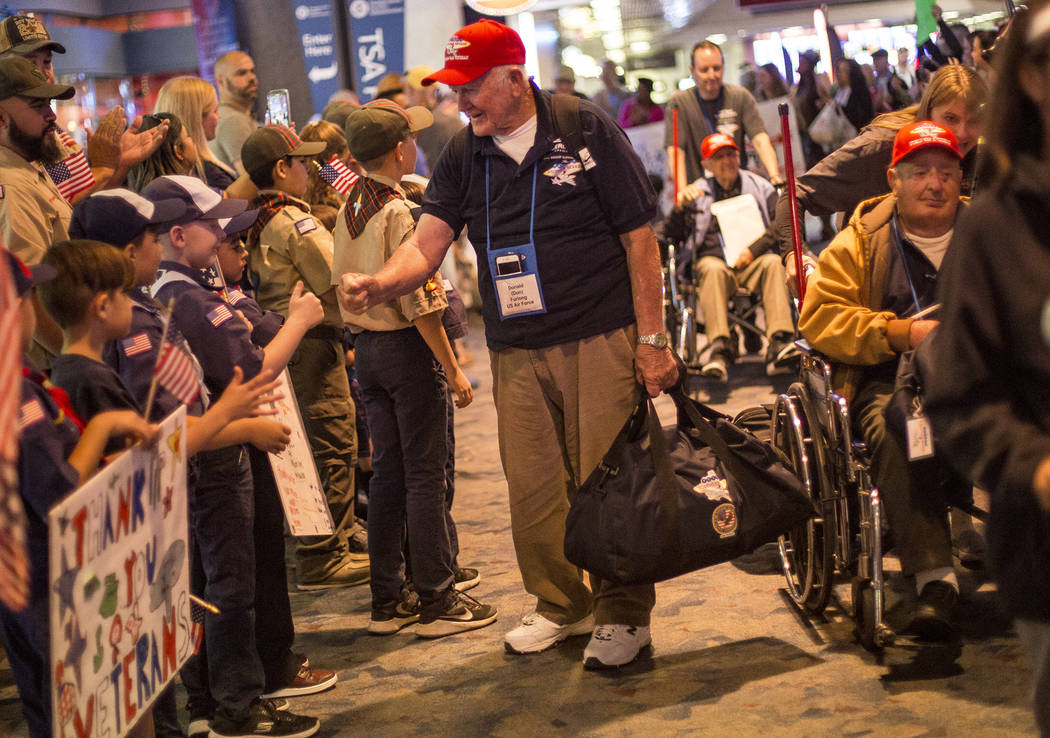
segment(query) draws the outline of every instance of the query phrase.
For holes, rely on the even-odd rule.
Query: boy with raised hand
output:
[[[469,383],[457,363],[440,320],[447,302],[437,276],[407,296],[374,307],[361,314],[343,313],[343,318],[355,334],[355,362],[373,441],[373,470],[369,501],[369,550],[371,566],[372,611],[368,631],[374,634],[392,634],[418,619],[417,636],[439,637],[486,626],[495,621],[498,611],[456,590],[450,537],[446,519],[444,470],[447,457],[447,389],[450,381],[459,407],[466,407],[474,397]],[[353,112],[345,122],[350,151],[368,172],[354,184],[336,221],[333,284],[346,272],[376,273],[414,229],[414,222],[399,181],[414,169],[416,154],[414,134],[432,123],[432,115],[423,107],[404,108],[382,99]],[[412,581],[420,603],[403,594],[402,530],[406,529]]]
[[[203,596],[221,611],[205,615],[207,675],[184,668],[183,680],[191,696],[191,733],[206,722],[211,713],[210,733],[220,738],[261,735],[305,737],[319,730],[318,719],[273,710],[273,705],[261,700],[266,680],[254,640],[255,554],[252,538],[254,519],[253,491],[247,453],[241,445],[200,454],[200,477],[189,508],[206,580]],[[213,264],[223,232],[218,219],[231,218],[247,210],[247,201],[222,198],[198,179],[179,175],[159,177],[143,189],[146,199],[181,199],[186,205],[186,213],[164,225],[158,239],[162,247],[160,275],[150,291],[163,303],[174,301],[172,321],[186,339],[201,365],[205,384],[213,394],[221,392],[233,377],[234,367],[239,366],[248,378],[263,370],[278,372],[284,368],[303,335],[324,317],[318,299],[298,285],[290,298],[288,320],[264,350],[252,345],[249,327],[208,284],[201,270]],[[336,681],[334,672],[311,670],[321,684],[333,685]]]
[[[332,282],[332,235],[310,212],[310,207],[303,199],[309,181],[306,158],[324,151],[324,142],[304,142],[289,127],[272,125],[255,129],[242,145],[240,161],[260,192],[250,205],[259,209],[259,216],[246,237],[251,271],[259,277],[256,298],[261,307],[286,316],[293,287],[300,282],[321,299],[325,319],[305,335],[288,368],[320,479],[335,526],[333,535],[299,539],[296,549],[297,584],[300,590],[317,590],[365,583],[370,575],[367,562],[351,558],[348,537],[354,534],[354,477],[357,449],[355,412],[345,368],[342,346],[343,325]]]
[[[19,430],[18,486],[26,512],[27,527],[26,535],[30,566],[29,604],[20,612],[0,604],[0,625],[30,734],[34,737],[51,735],[52,723],[50,677],[48,596],[50,592],[47,515],[51,507],[94,474],[109,439],[131,436],[148,443],[156,436],[156,427],[148,424],[136,412],[124,410],[101,413],[85,425],[69,406],[67,397],[23,358]],[[32,298],[33,286],[54,278],[55,270],[51,266],[37,265],[30,270],[10,252],[2,251],[2,258],[8,259],[18,299],[21,324],[21,349],[24,357],[29,348],[37,325]]]

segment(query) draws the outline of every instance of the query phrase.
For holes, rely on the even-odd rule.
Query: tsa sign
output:
[[[400,73],[404,65],[404,0],[351,0],[348,7],[350,20],[354,66],[355,88],[363,102],[375,97],[378,82],[383,76],[392,71]]]
[[[303,52],[305,66],[310,84],[311,98],[315,113],[320,113],[330,98],[340,87],[335,38],[332,28],[333,22],[330,3],[316,1],[297,4],[294,8],[298,32]]]

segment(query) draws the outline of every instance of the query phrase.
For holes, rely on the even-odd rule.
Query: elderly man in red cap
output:
[[[375,275],[342,274],[339,295],[344,308],[356,312],[410,291],[432,275],[456,234],[465,226],[479,254],[479,281],[494,384],[502,462],[508,483],[514,544],[526,590],[537,598],[536,610],[505,636],[506,649],[514,654],[542,651],[573,635],[594,634],[583,655],[586,668],[612,668],[631,662],[650,641],[650,616],[655,597],[652,585],[622,586],[592,578],[590,589],[562,551],[570,495],[594,469],[639,400],[639,382],[653,396],[674,383],[678,375],[663,326],[659,250],[650,222],[657,202],[641,163],[621,130],[596,106],[580,100],[572,132],[557,128],[550,94],[540,91],[524,70],[525,49],[516,31],[494,21],[483,20],[459,30],[446,45],[445,66],[424,81],[450,84],[471,124],[450,141],[435,167],[417,230]],[[574,132],[584,145],[569,147]]]
[[[900,353],[920,347],[938,321],[915,316],[934,305],[937,273],[954,231],[956,216],[966,200],[960,197],[962,159],[953,132],[928,120],[905,125],[896,135],[888,177],[891,193],[860,203],[846,227],[820,255],[818,269],[808,286],[798,322],[804,338],[835,362],[832,379],[834,389],[848,398],[852,415],[871,454],[874,480],[884,499],[904,575],[914,575],[919,598],[908,630],[923,640],[948,640],[954,637],[952,613],[958,594],[958,580],[954,571],[947,508],[954,484],[938,463],[934,472],[910,461],[934,455],[921,415],[909,421],[907,444],[888,430],[884,412],[892,396]]]
[[[697,211],[693,233],[688,244],[692,260],[693,276],[710,349],[707,360],[700,371],[703,375],[722,382],[728,379],[728,366],[735,360],[735,347],[730,338],[727,310],[728,302],[739,287],[761,296],[765,317],[765,328],[768,344],[765,360],[766,373],[770,375],[790,372],[790,361],[798,355],[793,342],[794,326],[785,282],[786,278],[776,245],[776,237],[771,225],[777,197],[776,190],[767,180],[740,167],[739,149],[734,139],[722,132],[706,136],[701,145],[705,175],[684,189],[683,198],[693,201]],[[749,210],[754,214],[756,230],[765,231],[750,243],[729,238],[712,210],[712,204],[733,198],[744,198],[733,203],[752,201],[758,206]]]

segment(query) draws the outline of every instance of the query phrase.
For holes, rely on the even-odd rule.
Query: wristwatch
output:
[[[638,336],[637,341],[638,344],[647,345],[659,349],[667,348],[669,345],[669,339],[665,333],[656,333],[654,334],[647,334]]]

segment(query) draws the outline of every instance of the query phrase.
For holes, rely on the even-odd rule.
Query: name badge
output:
[[[536,259],[534,244],[530,242],[519,246],[489,250],[487,256],[497,298],[497,304],[501,320],[528,315],[546,313],[546,309]]]
[[[913,461],[932,457],[934,453],[932,429],[928,419],[925,415],[917,415],[908,419],[906,423],[906,430],[908,450],[908,460]]]

